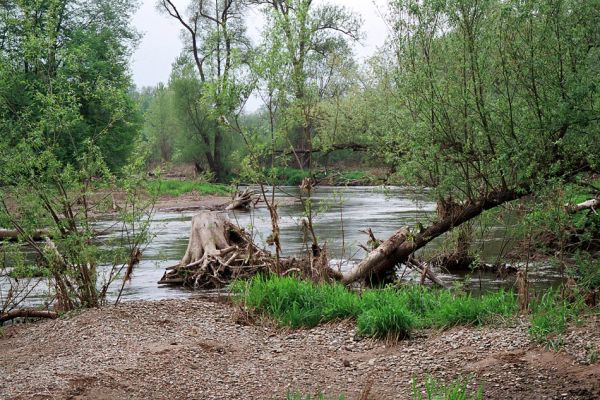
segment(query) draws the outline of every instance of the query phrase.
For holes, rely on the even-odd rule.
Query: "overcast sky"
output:
[[[180,26],[176,20],[158,12],[156,6],[157,0],[142,0],[142,5],[134,17],[134,25],[144,36],[137,50],[134,54],[132,70],[135,84],[139,87],[156,85],[160,82],[167,82],[170,72],[172,63],[181,51]],[[364,22],[363,28],[366,38],[361,45],[356,46],[355,51],[358,57],[362,59],[371,55],[378,46],[382,45],[387,34],[387,27],[380,15],[385,9],[385,0],[317,0],[317,3],[328,1],[337,4],[344,5],[359,14]],[[262,22],[257,10],[249,13],[248,22],[250,32],[255,31],[256,27],[252,26],[253,20],[256,24]],[[178,0],[174,2],[180,11],[185,11],[190,0]]]

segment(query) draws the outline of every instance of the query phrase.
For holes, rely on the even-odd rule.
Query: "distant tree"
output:
[[[316,105],[325,92],[332,74],[336,72],[338,68],[327,68],[335,58],[348,54],[347,40],[359,40],[361,20],[342,6],[328,5],[316,6],[313,0],[252,0],[251,3],[261,5],[266,13],[268,23],[264,35],[266,48],[271,47],[281,54],[275,62],[284,69],[279,74],[287,78],[279,83],[284,84],[285,92],[293,100],[285,107],[287,131],[296,133],[295,145],[301,152],[300,167],[310,167],[311,153],[313,149],[313,138],[316,127]]]
[[[180,125],[176,118],[176,111],[174,105],[174,92],[161,83],[146,96],[148,105],[144,113],[144,128],[143,133],[151,148],[151,160],[169,162],[172,160],[174,153],[174,145],[177,135],[179,135]]]
[[[222,181],[226,173],[224,150],[225,135],[232,132],[226,125],[233,113],[238,112],[245,102],[250,93],[250,88],[244,78],[247,73],[247,62],[250,50],[250,43],[246,36],[244,18],[245,2],[238,0],[194,0],[188,9],[187,16],[183,15],[170,0],[159,0],[158,7],[181,23],[188,46],[187,55],[191,57],[196,68],[201,88],[198,100],[209,113],[209,118],[214,128],[212,141],[204,141],[208,165],[218,181]]]

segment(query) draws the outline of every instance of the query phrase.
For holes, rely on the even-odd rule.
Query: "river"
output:
[[[327,251],[332,264],[346,271],[365,255],[358,245],[366,242],[367,236],[362,231],[371,227],[377,238],[384,239],[403,226],[413,226],[420,221],[425,226],[435,210],[435,205],[429,198],[426,192],[400,187],[317,187],[313,195],[314,227],[320,243],[327,242]],[[157,282],[162,277],[165,267],[178,263],[186,249],[191,225],[191,219],[195,211],[183,212],[156,212],[150,228],[154,237],[152,243],[145,249],[142,260],[134,272],[133,279],[124,287],[123,300],[141,300],[191,297],[196,293],[186,289],[158,286]],[[284,256],[291,256],[302,253],[305,247],[304,235],[299,226],[299,219],[304,215],[301,202],[290,201],[290,197],[298,196],[297,187],[281,187],[276,192],[276,197],[283,200],[278,209],[280,218],[281,240]],[[479,249],[483,261],[492,263],[496,261],[499,253],[510,243],[506,226],[493,224],[477,235],[475,247]],[[265,246],[264,241],[270,232],[270,217],[266,207],[258,207],[248,212],[229,212],[229,217],[252,234],[256,242]],[[475,292],[492,290],[513,285],[511,279],[502,279],[491,273],[473,273],[470,277],[471,289]],[[555,283],[560,279],[560,274],[548,265],[538,264],[531,268],[530,281],[534,282],[534,287],[546,287]],[[450,274],[438,271],[441,278],[447,282],[464,281],[465,274]],[[438,238],[425,248],[422,255],[428,255],[443,246],[443,238]],[[408,280],[417,280],[421,277],[408,274],[403,277]],[[110,226],[113,221],[102,221],[99,225]],[[41,295],[34,303],[43,301]]]
[[[366,242],[367,237],[362,231],[371,227],[377,238],[385,239],[402,226],[414,226],[418,221],[426,225],[435,209],[435,203],[431,202],[426,193],[400,187],[318,187],[313,194],[315,215],[314,226],[320,243],[326,242],[328,254],[332,264],[346,270],[363,257],[364,253],[357,244]],[[177,264],[186,249],[193,212],[168,213],[158,212],[154,218],[151,229],[156,236],[144,255],[143,260],[125,290],[125,299],[159,299],[191,296],[192,292],[182,289],[157,286],[156,282],[160,279],[166,266]],[[299,220],[303,215],[303,208],[300,202],[283,201],[279,208],[281,239],[284,257],[302,253],[305,248],[304,236],[299,226]],[[268,211],[264,206],[246,212],[230,212],[228,217],[253,234],[257,242],[263,244],[270,231],[270,219]],[[505,226],[493,225],[485,229],[485,233],[477,236],[475,247],[480,250],[482,261],[491,263],[495,262],[500,251],[510,243]],[[512,279],[500,279],[493,273],[473,273],[470,278],[472,289],[477,292],[512,286]],[[530,280],[534,282],[536,287],[546,287],[560,280],[560,274],[549,265],[537,264],[531,268]],[[276,191],[276,197],[280,198],[298,195],[297,187],[283,187]],[[447,282],[464,281],[465,274],[450,274],[439,271],[440,277]],[[444,245],[441,237],[425,248],[426,254],[430,254]],[[406,279],[418,280],[420,278],[407,273]]]

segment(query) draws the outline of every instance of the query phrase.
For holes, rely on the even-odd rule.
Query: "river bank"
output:
[[[282,330],[265,321],[253,321],[236,306],[197,299],[127,302],[115,307],[88,310],[56,320],[4,328],[0,341],[0,361],[3,383],[0,387],[0,398],[19,399],[115,399],[169,399],[173,398],[214,399],[283,399],[288,391],[309,394],[323,393],[329,399],[343,394],[348,399],[356,399],[371,381],[370,399],[410,399],[412,377],[421,383],[429,376],[446,382],[461,376],[472,376],[471,382],[484,385],[485,399],[594,399],[600,397],[600,364],[585,365],[590,345],[600,352],[600,331],[597,318],[571,330],[565,336],[565,346],[558,354],[533,345],[529,338],[525,321],[515,321],[506,326],[475,328],[458,327],[447,331],[419,331],[410,339],[395,343],[355,338],[355,326],[349,322],[339,322],[307,330]]]

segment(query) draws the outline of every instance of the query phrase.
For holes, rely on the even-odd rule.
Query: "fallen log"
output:
[[[56,319],[58,316],[57,312],[40,310],[20,309],[22,310],[16,310],[0,314],[0,324],[18,318],[43,318]]]
[[[21,233],[17,230],[5,229],[0,229],[0,241],[16,241]],[[35,231],[31,234],[31,238],[36,241],[41,241],[50,236],[50,235],[47,229],[40,229]]]
[[[568,212],[572,213],[576,213],[580,211],[587,210],[595,211],[598,208],[600,208],[600,199],[591,199],[581,203],[573,205],[570,204],[566,206]]]
[[[362,280],[366,280],[371,275],[379,275],[401,263],[405,263],[410,255],[437,237],[466,222],[478,216],[485,211],[526,195],[525,191],[502,191],[491,193],[479,200],[456,207],[443,218],[422,231],[413,233],[406,227],[401,228],[368,255],[348,273],[344,274],[342,280],[343,284],[349,284]]]

